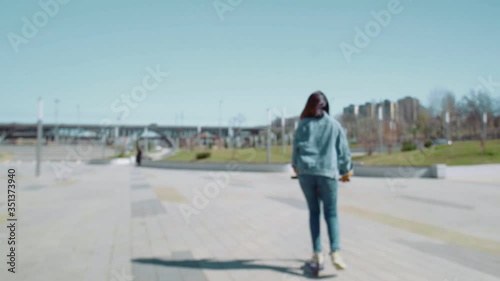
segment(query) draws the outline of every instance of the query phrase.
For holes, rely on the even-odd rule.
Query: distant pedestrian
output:
[[[347,138],[340,124],[329,115],[329,106],[327,98],[322,92],[318,91],[310,95],[300,118],[300,122],[296,131],[294,139],[292,157],[292,165],[298,177],[301,188],[306,199],[309,211],[309,221],[313,250],[313,257],[309,265],[317,266],[315,273],[317,274],[323,267],[324,262],[320,234],[320,202],[322,202],[324,215],[327,224],[330,246],[330,254],[333,265],[339,270],[345,269],[346,265],[340,255],[339,226],[337,208],[337,197],[338,181],[348,182],[352,174],[351,156]]]
[[[140,166],[141,165],[142,157],[142,150],[138,142],[136,148],[137,149],[136,162],[137,166]]]

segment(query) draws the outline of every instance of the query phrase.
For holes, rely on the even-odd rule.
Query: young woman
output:
[[[298,177],[301,188],[305,196],[308,205],[310,230],[312,238],[313,252],[312,262],[322,267],[324,262],[320,234],[320,202],[322,202],[324,215],[327,225],[330,244],[330,254],[333,265],[339,270],[344,270],[346,266],[339,253],[340,246],[339,239],[339,227],[337,209],[337,198],[338,180],[344,182],[349,181],[352,174],[351,157],[347,139],[341,125],[329,115],[329,106],[326,96],[319,91],[310,95],[300,118],[300,122],[295,134],[292,158],[292,165]]]

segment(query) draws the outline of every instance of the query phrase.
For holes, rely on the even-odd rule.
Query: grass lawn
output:
[[[163,161],[190,162],[221,162],[236,161],[240,163],[267,163],[267,153],[265,148],[258,148],[256,149],[250,148],[249,148],[235,150],[231,149],[217,150],[212,150],[209,158],[200,160],[196,160],[196,152],[184,151],[179,151],[175,154],[167,158],[162,160]],[[282,152],[282,146],[274,146],[271,150],[271,163],[290,163],[291,157],[291,147],[287,146],[285,155]]]
[[[127,153],[121,153],[123,154],[109,156],[108,159],[126,158],[135,157],[136,157],[137,153],[137,150],[135,149]],[[152,150],[151,150],[148,152],[149,154],[154,153],[161,151],[162,150],[156,149]],[[145,154],[146,154],[144,150],[143,152],[143,158]]]
[[[375,154],[371,156],[364,156],[354,157],[352,161],[362,162],[366,165],[373,165],[422,166],[440,163],[450,165],[463,165],[486,164],[500,163],[500,140],[487,141],[484,157],[481,153],[481,149],[479,141],[454,142],[450,147],[449,145],[436,146],[429,149],[406,152],[394,152],[391,154]]]
[[[118,154],[120,155],[113,155],[108,157],[108,159],[126,158],[129,158],[133,156],[135,157],[137,153],[136,151],[131,151],[133,152]]]
[[[357,148],[361,148],[361,145],[358,143],[350,143],[349,146],[351,149]]]

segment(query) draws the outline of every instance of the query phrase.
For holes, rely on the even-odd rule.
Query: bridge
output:
[[[230,128],[226,127],[212,126],[204,126],[200,127],[194,126],[183,126],[161,125],[154,124],[146,125],[107,125],[85,124],[52,124],[43,124],[43,136],[47,142],[52,141],[56,141],[64,143],[71,143],[78,139],[86,139],[101,140],[105,139],[109,143],[113,143],[115,138],[120,137],[139,137],[147,131],[157,134],[161,138],[166,139],[173,147],[172,139],[188,139],[196,137],[199,132],[207,133],[218,138],[225,138],[230,136]],[[35,139],[37,134],[37,123],[0,123],[0,143],[4,142],[14,142],[18,139]],[[241,136],[256,136],[266,127],[262,126],[250,127],[238,128]]]

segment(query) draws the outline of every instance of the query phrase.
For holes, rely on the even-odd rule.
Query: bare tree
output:
[[[428,108],[428,112],[431,116],[435,116],[440,115],[443,111],[445,103],[445,100],[449,99],[447,97],[453,96],[454,98],[454,94],[450,91],[446,89],[435,89],[430,92],[428,102],[429,100]]]
[[[482,130],[481,130],[483,123],[483,113],[491,113],[493,108],[493,101],[490,95],[486,92],[478,91],[480,92],[472,92],[468,95],[464,96],[461,101],[461,111],[465,114],[465,118],[466,122],[469,126],[470,131],[474,137],[479,137],[481,146],[483,156],[485,151],[485,136],[481,135]]]
[[[430,136],[432,129],[429,125],[430,123],[431,125],[430,119],[431,119],[429,115],[425,110],[421,109],[418,115],[418,117],[416,121],[414,131],[414,135],[413,137],[414,141],[422,141],[422,139],[430,137]]]
[[[455,138],[458,139],[461,133],[461,126],[462,124],[457,99],[454,93],[446,89],[435,89],[430,93],[428,110],[429,116],[429,128],[426,128],[426,133],[434,137],[446,137],[448,128],[450,131],[450,138],[453,138],[453,132],[455,132]],[[447,121],[446,115],[448,115],[448,119]],[[446,124],[448,120],[449,124]]]
[[[493,111],[494,117],[492,121],[494,130],[494,135],[493,133],[494,138],[500,138],[500,96],[495,100],[494,105],[494,113]]]
[[[392,121],[386,122],[384,122],[384,144],[386,145],[388,154],[391,154],[394,147],[398,139],[398,132],[396,122]]]
[[[363,118],[358,121],[357,131],[356,133],[358,140],[362,145],[366,153],[370,156],[372,155],[374,151],[377,146],[378,134],[378,120],[373,119],[369,118]]]
[[[461,125],[464,123],[460,121],[461,116],[460,115],[458,102],[456,96],[452,92],[448,92],[443,98],[441,102],[442,110],[441,115],[444,122],[443,132],[449,129],[445,127],[449,126],[450,133],[449,131],[450,137],[453,139],[453,132],[455,132],[455,138],[458,139],[460,135],[461,131]],[[446,114],[448,114],[448,120],[446,118]],[[446,120],[450,123],[446,124]]]
[[[399,119],[395,122],[396,124],[396,130],[397,142],[401,143],[404,140],[409,138],[410,129],[410,125],[403,119]]]
[[[336,119],[341,121],[342,126],[346,129],[347,133],[347,137],[351,139],[356,139],[356,135],[357,119],[355,115],[351,114],[343,114]]]

